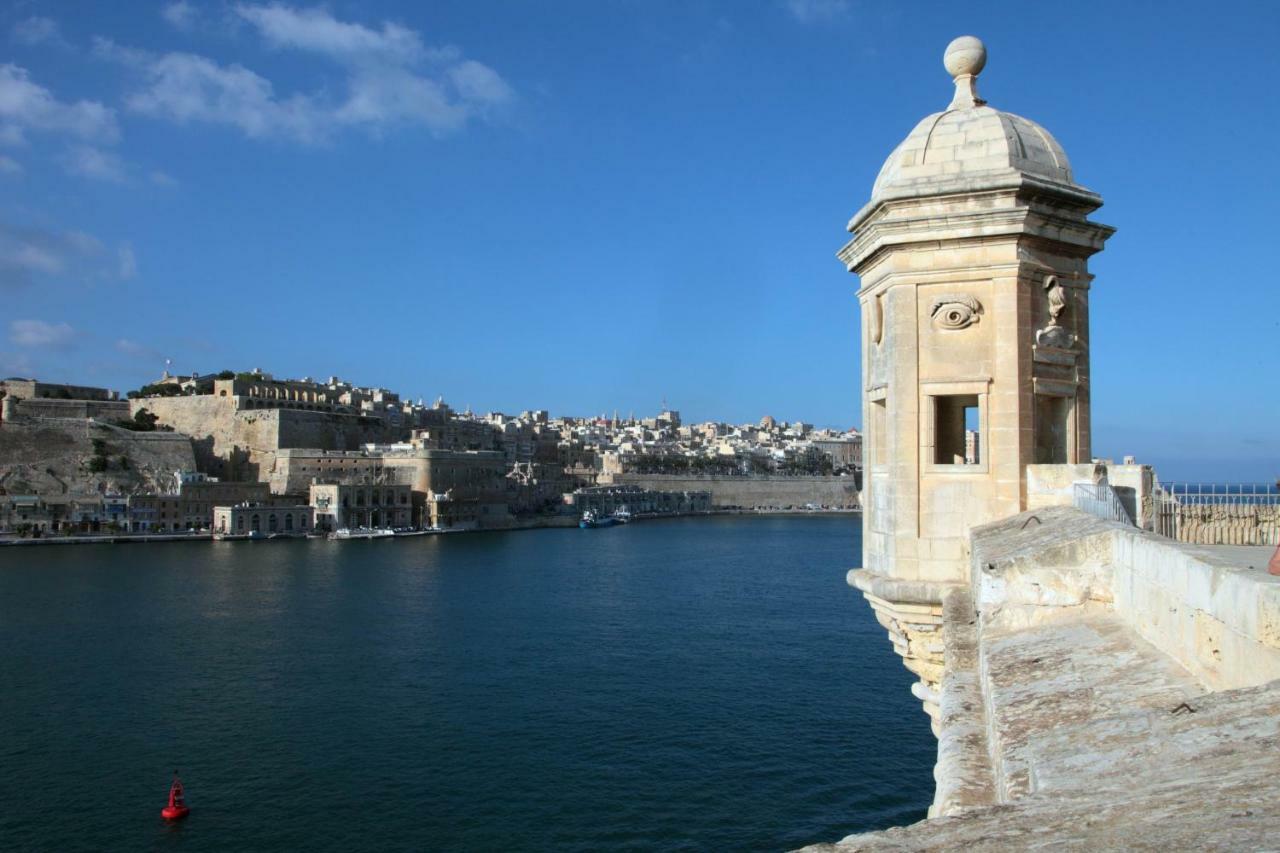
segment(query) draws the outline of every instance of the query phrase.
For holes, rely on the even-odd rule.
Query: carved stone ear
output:
[[[975,298],[960,294],[948,294],[939,297],[933,302],[930,313],[936,328],[943,330],[960,330],[979,322],[982,306]]]
[[[883,315],[882,298],[880,294],[875,294],[868,300],[870,335],[872,342],[878,345],[882,342],[884,320]]]

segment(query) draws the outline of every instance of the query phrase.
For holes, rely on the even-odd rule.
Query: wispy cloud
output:
[[[65,349],[71,346],[79,335],[68,323],[49,323],[41,320],[22,319],[9,321],[9,338],[12,343],[20,347]]]
[[[120,138],[114,110],[96,101],[83,100],[73,103],[59,101],[49,90],[31,81],[29,71],[13,64],[2,64],[0,68],[0,139],[12,143],[23,143],[27,131],[66,133],[87,141],[112,143]]]
[[[4,155],[0,155],[0,175],[13,176],[21,175],[24,171],[23,167],[16,160]]]
[[[124,270],[119,252],[112,253],[102,241],[86,232],[0,222],[0,293],[32,284],[43,279],[69,279],[89,282],[120,279]],[[127,243],[120,248],[129,248]]]
[[[785,7],[796,20],[806,24],[825,22],[839,19],[845,17],[850,11],[850,0],[785,0]]]
[[[172,2],[164,6],[161,11],[161,16],[172,26],[181,31],[188,31],[194,28],[198,18],[198,11],[191,3],[184,0],[178,0],[178,2]]]
[[[142,84],[125,99],[131,111],[179,122],[228,125],[253,138],[284,138],[309,143],[320,142],[345,129],[360,129],[375,135],[400,126],[417,126],[439,135],[459,130],[472,121],[492,118],[497,110],[515,99],[513,90],[497,71],[477,61],[464,58],[458,48],[427,46],[418,32],[390,21],[374,26],[340,20],[323,8],[301,8],[276,3],[235,5],[232,12],[271,49],[308,54],[339,66],[345,74],[342,91],[336,95],[324,89],[310,92],[279,93],[271,81],[241,64],[223,64],[206,56],[182,52],[153,54],[97,38],[94,53],[134,68]]]
[[[114,153],[88,145],[78,145],[70,148],[61,160],[68,173],[97,180],[119,183],[125,182],[126,170],[120,158]]]
[[[58,23],[51,18],[39,16],[32,16],[15,23],[11,29],[10,35],[13,42],[30,47],[47,46],[63,49],[72,49],[72,45],[62,36]]]
[[[149,176],[151,183],[163,187],[172,187],[177,186],[178,181],[167,173],[161,170],[153,170]]]
[[[120,280],[125,281],[129,280],[135,277],[137,273],[137,264],[135,255],[131,245],[127,243],[123,243],[118,249],[117,254],[118,263],[117,268],[117,274]]]

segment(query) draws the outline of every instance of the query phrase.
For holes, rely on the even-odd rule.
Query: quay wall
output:
[[[825,476],[803,477],[771,475],[750,476],[674,475],[623,473],[600,476],[599,485],[634,485],[660,491],[707,491],[711,493],[713,509],[774,509],[803,508],[808,504],[847,509],[861,508],[855,477]]]

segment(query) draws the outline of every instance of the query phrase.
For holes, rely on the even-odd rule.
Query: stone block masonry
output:
[[[238,410],[232,398],[199,395],[173,398],[145,398],[132,401],[133,412],[144,408],[158,416],[161,423],[192,437],[199,470],[227,480],[267,481],[273,471],[278,451],[284,448],[315,448],[325,450],[355,450],[365,443],[394,441],[402,438],[401,431],[379,420],[353,415],[285,409]]]

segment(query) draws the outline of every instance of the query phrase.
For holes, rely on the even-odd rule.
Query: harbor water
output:
[[[780,850],[923,818],[932,793],[935,743],[905,671],[865,602],[844,581],[860,552],[858,519],[843,517],[721,517],[638,522],[604,530],[563,529],[373,541],[208,542],[0,549],[0,850]],[[191,817],[172,826],[159,818],[174,768],[185,782]]]

